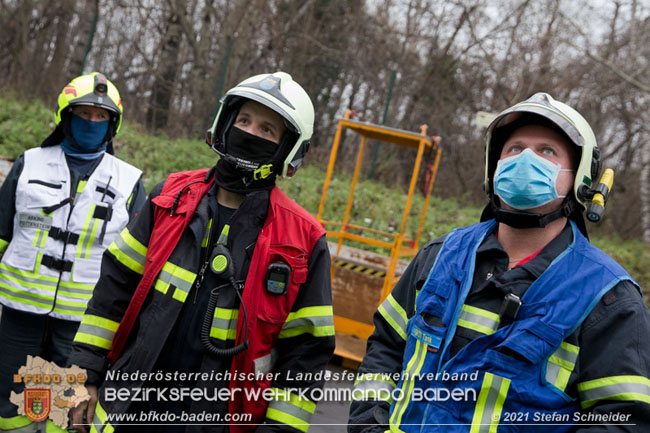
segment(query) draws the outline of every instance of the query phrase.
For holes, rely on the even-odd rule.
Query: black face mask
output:
[[[226,136],[226,152],[229,156],[234,157],[236,161],[230,161],[238,168],[250,171],[253,171],[263,164],[270,163],[275,154],[278,149],[279,145],[271,141],[246,132],[232,125]]]
[[[275,185],[276,177],[275,172],[263,179],[254,179],[254,170],[264,163],[270,163],[278,148],[277,143],[255,136],[235,127],[231,127],[226,136],[226,142],[227,156],[222,158],[217,162],[215,176],[215,180],[218,185],[226,190],[241,194],[245,194],[255,191],[272,189]]]

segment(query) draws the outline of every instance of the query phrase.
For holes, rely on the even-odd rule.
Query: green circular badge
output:
[[[225,255],[221,254],[217,254],[212,260],[211,264],[212,270],[216,273],[221,273],[225,271],[228,265],[228,259]]]

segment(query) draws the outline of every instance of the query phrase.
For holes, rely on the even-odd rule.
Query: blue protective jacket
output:
[[[492,331],[470,342],[452,357],[450,353],[450,345],[460,320],[471,320],[472,311],[463,307],[472,283],[477,249],[483,240],[494,231],[496,224],[493,220],[455,230],[448,236],[417,298],[416,313],[408,322],[406,329],[407,336],[402,368],[402,376],[390,410],[391,430],[408,432],[421,431],[422,424],[428,424],[425,431],[464,432],[476,433],[494,431],[525,431],[527,423],[536,425],[535,431],[559,432],[573,430],[572,414],[580,411],[580,402],[563,392],[578,354],[579,348],[564,341],[584,320],[604,294],[620,282],[632,279],[623,268],[597,248],[592,246],[573,224],[573,241],[526,291],[515,320],[500,328],[497,314],[480,316],[475,322]],[[590,397],[588,388],[582,394],[583,400]],[[580,290],[581,296],[568,294]]]

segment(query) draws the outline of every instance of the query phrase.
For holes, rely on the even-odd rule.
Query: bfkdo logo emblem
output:
[[[35,422],[42,421],[47,418],[50,412],[51,404],[51,389],[25,389],[24,393],[25,405],[25,414],[27,418]]]
[[[269,76],[262,80],[259,85],[261,89],[265,90],[269,90],[271,89],[279,83],[279,78],[276,78],[272,76]]]

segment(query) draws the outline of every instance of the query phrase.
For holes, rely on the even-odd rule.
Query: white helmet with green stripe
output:
[[[304,157],[308,150],[313,131],[314,115],[314,109],[311,99],[304,89],[285,72],[276,72],[272,74],[263,74],[250,77],[228,91],[220,101],[219,109],[211,127],[207,132],[207,143],[222,157],[228,157],[228,151],[225,138],[242,103],[247,99],[252,100],[264,105],[277,113],[285,119],[287,131],[281,141],[277,153],[269,163],[273,164],[273,172],[284,177],[292,177],[302,164]]]
[[[555,100],[548,93],[537,93],[529,98],[503,111],[491,122],[486,131],[485,167],[484,188],[490,198],[494,196],[493,181],[495,169],[505,140],[499,138],[501,131],[515,128],[518,120],[526,113],[537,115],[559,128],[573,144],[578,147],[580,156],[573,189],[573,195],[577,203],[586,208],[588,190],[597,182],[597,177],[601,167],[601,158],[594,133],[587,121],[577,111],[566,104]]]

